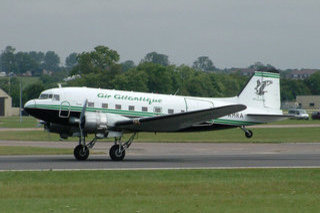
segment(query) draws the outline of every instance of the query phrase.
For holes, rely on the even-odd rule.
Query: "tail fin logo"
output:
[[[269,80],[261,81],[263,80],[259,81],[261,80],[257,80],[257,84],[255,88],[256,94],[260,96],[265,94],[268,91],[265,91],[265,88],[273,83],[273,81]]]

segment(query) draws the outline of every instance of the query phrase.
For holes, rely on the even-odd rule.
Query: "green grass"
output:
[[[267,125],[288,125],[303,124],[320,124],[320,120],[312,120],[311,118],[308,120],[302,120],[292,119],[288,119],[281,121],[270,123]]]
[[[0,204],[2,212],[116,212],[120,213],[127,212],[233,212],[243,212],[247,213],[254,212],[319,212],[320,206],[320,169],[249,169],[245,170],[182,170],[138,171],[80,171],[58,172],[53,171],[41,172],[0,172]]]
[[[320,142],[320,127],[312,127],[310,128],[271,128],[253,129],[254,136],[250,139],[247,139],[244,135],[243,131],[238,128],[226,130],[205,132],[183,133],[139,133],[134,141],[135,142],[213,142],[217,143],[226,142],[231,142],[260,143],[277,143],[300,142]],[[59,134],[50,133],[43,131],[9,131],[7,132],[0,132],[0,140],[8,140],[31,141],[59,141]],[[70,138],[65,141],[77,141],[77,138]],[[101,141],[113,141],[113,139],[105,139]],[[131,135],[127,134],[123,140],[125,140]],[[93,135],[89,135],[88,140],[94,137]]]
[[[20,124],[20,117],[18,116],[13,116],[9,117],[0,117],[0,128],[36,128],[38,124],[38,122],[35,118],[27,116],[23,116],[22,118],[22,122]]]
[[[35,147],[15,146],[0,146],[0,154],[1,156],[6,155],[45,155],[68,154],[72,154],[73,152],[73,150],[71,149],[59,148],[49,148]]]

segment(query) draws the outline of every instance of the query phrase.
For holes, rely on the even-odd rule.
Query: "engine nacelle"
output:
[[[108,123],[107,114],[99,112],[86,112],[85,115],[85,121],[84,130],[87,132],[92,133],[99,132],[107,130],[108,126]]]

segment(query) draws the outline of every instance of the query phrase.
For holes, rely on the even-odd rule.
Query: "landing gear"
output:
[[[245,136],[248,138],[251,138],[253,136],[253,132],[250,130],[247,131],[249,132],[245,132]]]
[[[89,151],[88,147],[80,144],[81,145],[76,146],[74,150],[74,155],[77,160],[81,160],[82,161],[87,159],[89,155]]]
[[[115,144],[110,148],[109,152],[110,158],[114,161],[122,161],[124,158],[126,153],[126,149],[128,149],[132,143],[136,133],[134,133],[129,139],[129,140],[124,143],[121,142],[121,137],[116,137],[115,140]],[[83,135],[79,137],[79,145],[76,146],[74,150],[74,155],[75,159],[82,161],[86,160],[89,156],[89,149],[93,148],[98,138],[102,138],[96,135],[90,143],[86,143],[85,140],[85,136]]]
[[[85,139],[85,137],[80,137],[79,140],[79,145],[76,146],[74,150],[74,155],[75,159],[82,161],[87,159],[89,155],[89,147],[91,150],[95,144],[96,140],[97,142],[97,137],[94,138],[90,143],[86,144]]]
[[[122,144],[121,140],[121,136],[120,138],[115,138],[115,144],[110,148],[109,153],[110,158],[114,161],[122,161],[124,159],[125,155],[125,150],[129,148],[132,143],[134,138],[136,134],[135,132],[129,139],[128,141],[123,144]]]
[[[121,148],[120,145],[114,145],[110,148],[109,152],[110,158],[114,161],[122,161],[124,159],[125,155],[125,151],[122,146]]]
[[[251,138],[253,136],[253,132],[252,131],[245,128],[245,126],[241,126],[240,128],[245,132],[245,136],[248,138]]]

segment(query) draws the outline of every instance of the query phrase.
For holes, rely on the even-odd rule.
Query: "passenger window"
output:
[[[94,107],[94,102],[88,102],[88,107]]]
[[[58,101],[60,101],[60,96],[55,94],[53,97],[53,100]]]
[[[102,103],[102,108],[106,108],[107,109],[108,108],[108,104],[106,103]]]
[[[172,109],[168,109],[168,114],[173,114],[174,112],[174,110]]]
[[[148,110],[148,107],[142,107],[142,111],[145,112],[149,111]]]
[[[115,109],[119,109],[120,110],[121,109],[121,105],[117,104],[115,105]]]
[[[129,111],[134,111],[134,106],[129,106]]]
[[[51,99],[52,99],[53,95],[51,94],[49,94],[48,98]]]
[[[161,113],[162,112],[162,108],[160,107],[154,107],[154,112],[157,113]]]

